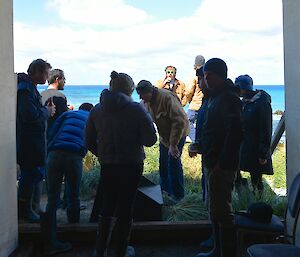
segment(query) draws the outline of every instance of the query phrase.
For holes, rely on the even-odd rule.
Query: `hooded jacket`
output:
[[[168,90],[162,89],[154,88],[153,95],[150,103],[144,104],[151,115],[154,121],[157,126],[158,132],[160,136],[160,142],[167,148],[171,145],[176,146],[182,138],[187,136],[190,130],[189,123],[187,116],[176,95],[172,92]]]
[[[46,122],[49,117],[48,109],[42,105],[41,97],[35,85],[31,81],[29,76],[24,73],[18,73],[17,96],[17,129],[16,133],[17,151],[17,163],[21,166],[28,168],[32,168],[45,165],[46,156],[46,136],[45,132],[46,128]]]
[[[203,148],[205,166],[212,169],[215,165],[219,165],[221,169],[232,170],[237,170],[239,162],[239,152],[242,133],[241,126],[241,103],[238,92],[239,90],[230,79],[227,79],[223,88],[221,91],[215,93],[211,92],[206,111],[202,131],[201,140]]]
[[[156,132],[153,123],[150,117],[143,106],[138,103],[132,101],[131,97],[119,92],[114,92],[107,90],[103,90],[101,94],[100,101],[91,111],[87,123],[85,133],[86,145],[89,150],[99,158],[100,163],[112,164],[133,163],[141,163],[145,158],[143,146],[152,146],[157,141]]]
[[[51,127],[48,132],[48,152],[56,150],[64,150],[76,153],[83,157],[86,155],[87,150],[85,146],[84,139],[84,132],[85,126],[90,112],[83,110],[79,110],[77,111],[69,111],[65,112],[55,121]]]
[[[256,172],[268,174],[273,174],[272,162],[271,155],[270,147],[272,135],[272,117],[271,98],[269,94],[262,90],[256,90],[255,93],[251,99],[243,99],[242,104],[242,118],[243,136],[243,140],[241,144],[240,157],[240,170],[252,172]],[[267,163],[264,165],[259,164],[258,158],[267,159]]]

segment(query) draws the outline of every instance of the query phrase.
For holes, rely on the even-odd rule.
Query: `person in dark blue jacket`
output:
[[[242,103],[242,118],[243,138],[240,150],[240,170],[250,172],[252,185],[255,190],[258,190],[261,196],[263,190],[262,175],[263,174],[273,175],[273,171],[270,146],[272,135],[272,116],[271,99],[270,95],[263,90],[253,90],[253,79],[248,75],[242,75],[236,78],[235,83],[240,89],[240,93],[243,98]],[[242,182],[241,177],[239,172],[238,177]]]
[[[18,189],[18,212],[19,218],[29,222],[39,222],[39,217],[32,208],[32,197],[35,186],[42,180],[44,176],[42,166],[44,166],[46,158],[46,141],[45,132],[47,119],[55,113],[55,106],[43,106],[41,102],[41,97],[36,87],[39,84],[45,84],[51,65],[42,59],[37,59],[32,62],[27,70],[28,74],[22,73],[18,73],[17,96],[17,114],[16,125],[17,129],[16,133],[17,153],[17,163],[19,164],[21,173],[20,175]]]
[[[66,251],[72,248],[69,243],[62,243],[56,240],[56,210],[60,195],[63,176],[65,176],[65,180],[68,191],[68,198],[67,215],[69,223],[74,223],[79,222],[80,216],[80,211],[79,188],[82,175],[82,160],[87,152],[84,141],[84,131],[89,112],[93,107],[93,105],[89,103],[85,103],[80,106],[78,111],[71,111],[65,112],[57,119],[55,121],[48,132],[48,138],[47,147],[48,153],[46,166],[47,170],[46,176],[48,191],[48,202],[45,213],[41,216],[41,224],[45,245],[45,254],[52,254]]]

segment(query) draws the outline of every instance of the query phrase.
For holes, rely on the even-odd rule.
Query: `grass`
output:
[[[187,149],[188,144],[185,144],[182,156],[182,163],[184,172],[185,192],[185,196],[177,205],[163,205],[163,220],[176,221],[207,219],[208,215],[206,205],[202,202],[201,175],[201,157],[189,158]],[[246,209],[252,202],[263,201],[269,203],[273,208],[275,213],[283,218],[286,201],[285,197],[279,197],[273,192],[272,188],[285,188],[286,180],[285,155],[285,149],[284,145],[279,145],[273,155],[273,159],[274,175],[270,176],[264,176],[265,189],[262,198],[259,198],[258,193],[253,193],[251,186],[249,188],[243,187],[239,192],[235,190],[233,193],[233,209],[236,211]],[[95,194],[100,175],[100,166],[96,157],[89,152],[84,160],[84,172],[81,185],[81,194],[82,198],[92,198]],[[144,164],[144,176],[157,184],[159,183],[159,175],[158,171],[159,161],[159,145],[157,144],[149,148],[145,148],[146,156]],[[170,200],[167,195],[163,195],[164,201],[167,204]],[[243,173],[243,177],[249,177],[248,173]]]

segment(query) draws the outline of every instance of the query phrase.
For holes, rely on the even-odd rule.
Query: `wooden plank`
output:
[[[212,226],[208,220],[202,220],[200,221],[174,222],[161,221],[145,222],[134,222],[132,229],[132,234],[131,238],[133,242],[160,241],[165,241],[177,239],[178,240],[188,240],[206,238],[208,237]],[[59,238],[63,240],[78,241],[82,242],[87,241],[94,241],[98,227],[97,223],[92,223],[82,224],[59,224],[57,230]],[[21,241],[40,240],[40,224],[31,224],[25,223],[23,224],[19,224],[19,234]]]

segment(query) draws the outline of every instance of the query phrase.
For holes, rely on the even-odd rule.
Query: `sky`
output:
[[[142,78],[154,83],[165,76],[164,70],[167,65],[174,65],[177,69],[177,78],[188,84],[194,73],[193,67],[195,55],[202,54],[206,60],[215,57],[222,58],[228,65],[228,77],[233,80],[241,74],[249,74],[253,79],[255,85],[283,85],[283,69],[282,0],[138,0],[33,0],[29,1],[19,0],[14,0],[14,30],[15,72],[21,72],[26,71],[31,61],[38,58],[42,58],[48,61],[53,67],[64,70],[68,85],[108,85],[110,78],[110,74],[112,70],[129,74],[137,84]]]

